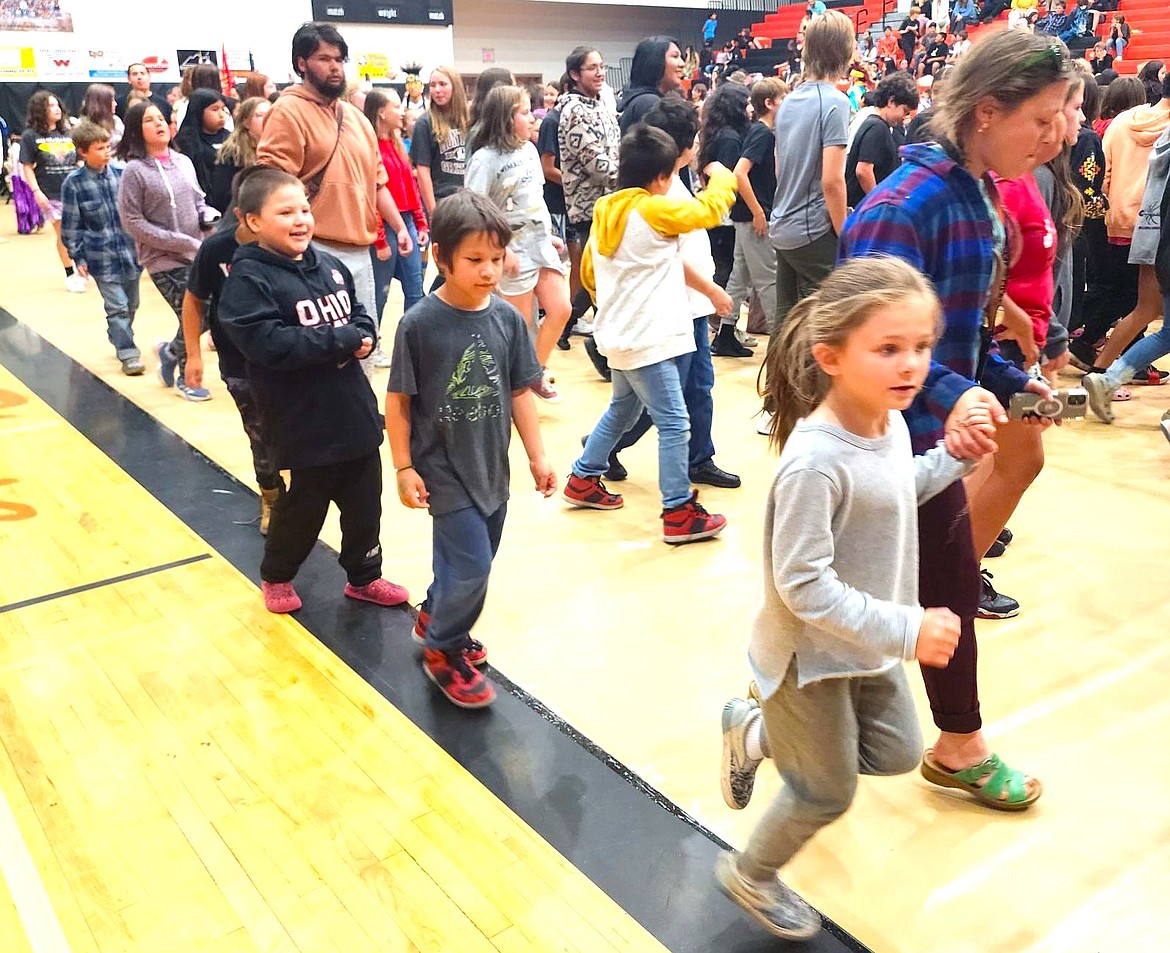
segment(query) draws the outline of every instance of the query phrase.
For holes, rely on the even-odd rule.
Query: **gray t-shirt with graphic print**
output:
[[[411,461],[427,486],[431,514],[441,515],[473,505],[486,517],[495,512],[509,498],[508,450],[512,420],[511,394],[539,382],[541,373],[527,326],[517,310],[494,294],[483,311],[461,311],[432,294],[406,312],[396,332],[388,392],[411,395]]]

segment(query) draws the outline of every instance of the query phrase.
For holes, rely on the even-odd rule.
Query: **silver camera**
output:
[[[1028,417],[1040,417],[1054,419],[1084,419],[1088,405],[1088,396],[1086,390],[1080,387],[1056,390],[1052,399],[1048,399],[1040,395],[1028,392],[1021,392],[1013,395],[1010,402],[1009,414],[1012,419],[1022,419]]]

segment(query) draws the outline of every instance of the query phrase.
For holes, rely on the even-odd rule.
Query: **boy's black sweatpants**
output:
[[[361,458],[331,465],[291,470],[290,486],[274,505],[261,568],[261,580],[272,583],[290,582],[311,551],[321,530],[330,501],[339,507],[342,541],[339,562],[346,572],[350,585],[363,586],[381,577],[382,560],[379,540],[382,486],[380,453],[376,450]]]

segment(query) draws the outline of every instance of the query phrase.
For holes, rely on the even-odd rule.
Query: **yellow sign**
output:
[[[0,47],[0,78],[33,78],[35,74],[35,60],[33,48],[29,47],[18,48],[8,47]]]
[[[389,64],[387,56],[381,53],[365,53],[358,55],[356,60],[358,77],[366,80],[385,79],[389,74]]]

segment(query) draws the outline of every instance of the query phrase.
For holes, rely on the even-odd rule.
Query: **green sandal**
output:
[[[924,753],[920,771],[927,781],[943,787],[962,789],[976,797],[980,802],[993,809],[1007,811],[1021,811],[1031,806],[1040,796],[1042,792],[1038,781],[1034,793],[1029,796],[1026,783],[1027,775],[1017,770],[1009,768],[996,754],[991,754],[987,760],[972,767],[954,772],[950,771],[933,760],[931,748]],[[1007,790],[1007,798],[1000,796]]]

